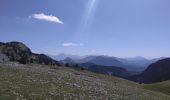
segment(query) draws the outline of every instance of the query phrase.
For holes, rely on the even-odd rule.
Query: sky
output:
[[[100,54],[103,55],[107,55],[119,57],[130,57],[141,56],[149,58],[162,57],[170,57],[170,5],[169,7],[170,1],[168,0],[0,0],[0,41],[3,42],[17,41],[25,43],[29,47],[36,53],[42,53],[56,55],[61,53],[83,55],[87,55],[91,54],[96,55]]]

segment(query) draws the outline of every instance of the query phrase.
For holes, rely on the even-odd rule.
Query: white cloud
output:
[[[70,42],[68,43],[63,43],[62,46],[65,47],[72,47],[81,46],[85,45],[82,43],[78,43],[80,44]]]
[[[39,13],[41,14],[34,14],[31,16],[28,17],[30,18],[34,18],[35,19],[47,21],[61,24],[65,24],[57,17],[52,15],[46,15],[43,13]]]

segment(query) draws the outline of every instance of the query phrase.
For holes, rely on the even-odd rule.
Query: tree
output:
[[[66,63],[65,66],[68,67],[69,67],[69,63]]]
[[[81,70],[85,70],[85,68],[81,67]]]
[[[3,64],[5,61],[5,59],[3,57],[2,60]]]
[[[79,65],[77,64],[76,63],[75,68],[79,68]]]
[[[34,61],[31,57],[30,62],[30,63],[34,63]]]

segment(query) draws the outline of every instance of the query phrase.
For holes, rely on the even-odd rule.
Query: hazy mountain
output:
[[[47,56],[43,54],[38,54],[32,53],[30,49],[24,44],[19,42],[9,42],[7,43],[0,43],[0,54],[4,56],[10,60],[11,61],[18,62],[23,64],[32,63],[44,64],[49,65],[49,64],[56,65],[60,65],[59,62],[58,62]]]
[[[65,58],[70,58],[75,60],[84,58],[85,56],[74,55],[61,53],[62,54],[56,55],[49,55],[50,57],[54,59],[59,61],[62,60],[67,59]]]
[[[74,60],[74,62],[79,63],[87,63],[85,62],[92,63],[97,65],[108,66],[124,66],[124,64],[115,58],[114,57],[104,56],[88,56],[82,59],[76,60]]]
[[[121,58],[106,56],[88,56],[82,59],[74,60],[72,59],[74,63],[87,63],[85,62],[92,63],[97,65],[108,66],[116,66],[120,67],[125,68],[135,74],[137,74],[141,72],[147,68],[147,66],[154,62],[155,61],[151,61],[143,58],[144,59],[138,59],[140,58],[134,59],[136,58],[132,59],[134,58],[129,59]],[[65,62],[68,62],[64,60],[62,60]]]
[[[129,70],[134,71],[138,71],[142,72],[143,71],[151,64],[157,61],[155,60],[149,60],[142,57],[143,58],[139,57],[141,58],[138,57],[134,57],[136,58],[118,58],[118,60],[124,64],[125,66],[126,64],[126,68]]]
[[[98,65],[109,66],[118,66],[122,67],[125,66],[123,63],[116,59],[112,57],[104,56],[97,56],[92,58],[91,56],[91,59],[87,62],[90,62]]]
[[[131,77],[132,80],[140,82],[148,83],[159,82],[163,81],[168,80],[170,79],[170,58],[165,58],[167,59],[160,60],[150,65],[142,74]]]
[[[129,61],[138,61],[149,60],[141,56],[137,56],[135,57],[127,58],[123,58]]]
[[[65,63],[66,63],[70,62],[69,63],[72,61],[73,63],[77,63],[79,64],[84,63],[84,65],[88,63],[92,63],[97,65],[106,66],[116,66],[124,68],[131,72],[131,74],[139,74],[143,72],[149,65],[163,58],[164,57],[160,58],[152,59],[147,59],[143,57],[139,56],[132,58],[121,58],[109,56],[97,55],[93,56],[93,55],[91,56],[87,56],[83,57],[80,59],[73,59],[69,57],[70,58],[69,62],[68,59],[65,59],[61,61]]]
[[[65,64],[68,63],[75,63],[74,60],[68,57],[65,59],[60,61]]]

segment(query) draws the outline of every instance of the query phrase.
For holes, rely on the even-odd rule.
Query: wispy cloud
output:
[[[28,17],[30,18],[34,18],[35,19],[47,21],[61,24],[65,24],[57,17],[52,15],[47,15],[43,13],[38,13],[40,14],[34,14],[31,16]]]
[[[72,47],[83,46],[85,44],[81,43],[74,43],[70,42],[68,43],[63,43],[62,46],[65,47]]]

